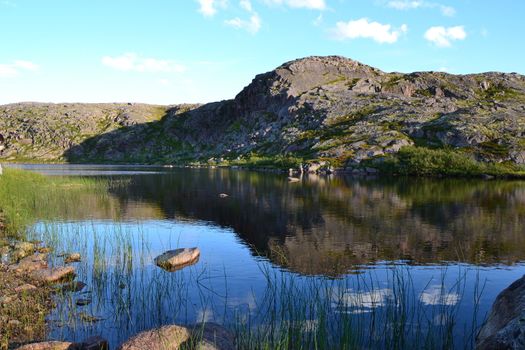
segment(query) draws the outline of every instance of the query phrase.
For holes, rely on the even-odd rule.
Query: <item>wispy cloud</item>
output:
[[[170,60],[166,60],[153,58],[148,58],[142,57],[134,53],[126,53],[119,56],[104,56],[101,60],[102,64],[113,69],[121,71],[147,72],[154,73],[160,72],[169,73],[179,73],[185,71],[186,67],[183,65]]]
[[[21,60],[16,60],[11,63],[5,64],[0,64],[0,77],[13,77],[18,76],[21,72],[28,71],[35,71],[39,69],[39,66],[33,62]]]
[[[455,16],[456,11],[453,7],[445,5],[438,3],[421,0],[392,0],[387,3],[388,7],[400,10],[406,10],[422,8],[426,8],[439,9],[442,14],[446,16]]]
[[[370,21],[366,18],[362,18],[357,20],[353,20],[346,22],[337,22],[335,27],[332,31],[334,38],[340,40],[363,38],[371,39],[379,43],[387,43],[391,44],[396,42],[400,36],[408,31],[408,28],[406,24],[401,25],[398,29],[389,24],[382,24],[378,22],[374,22]]]
[[[264,0],[264,2],[270,5],[285,5],[291,8],[304,8],[309,9],[322,10],[326,9],[326,0]]]
[[[239,5],[242,9],[248,13],[249,18],[245,19],[240,19],[242,18],[237,17],[224,21],[225,24],[234,28],[239,29],[243,29],[253,34],[257,33],[261,27],[261,19],[257,12],[253,8],[252,3],[248,0],[240,0]]]
[[[219,7],[220,8],[225,8],[227,5],[227,0],[197,0],[197,1],[199,5],[199,12],[203,15],[207,17],[211,17],[215,15],[217,12]]]
[[[430,28],[424,33],[424,38],[439,47],[449,47],[452,45],[452,41],[463,40],[467,38],[467,34],[463,26],[456,26],[447,28],[442,26],[435,26]]]
[[[420,294],[420,300],[423,304],[428,305],[444,305],[451,306],[455,305],[459,302],[460,298],[459,294],[454,292],[447,292],[441,285],[435,285],[428,288]]]

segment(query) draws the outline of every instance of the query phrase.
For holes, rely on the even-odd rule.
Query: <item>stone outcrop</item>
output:
[[[487,320],[479,332],[477,339],[476,349],[481,350],[511,350],[525,349],[525,275],[504,290],[497,296]]]
[[[402,146],[448,147],[459,149],[480,161],[525,164],[525,79],[521,74],[489,73],[458,75],[437,72],[387,73],[345,57],[330,56],[326,57],[309,57],[285,63],[272,71],[259,75],[232,100],[199,105],[156,106],[117,104],[16,104],[0,106],[0,129],[4,138],[0,158],[9,159],[25,158],[63,160],[74,162],[94,161],[148,163],[187,163],[193,161],[215,163],[249,155],[270,156],[284,155],[313,161],[321,159],[331,166],[351,168],[365,160],[398,152]]]

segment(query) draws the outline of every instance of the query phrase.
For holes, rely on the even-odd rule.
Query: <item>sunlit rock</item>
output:
[[[72,279],[75,275],[75,269],[70,266],[65,267],[60,267],[50,268],[39,270],[33,271],[31,274],[32,277],[38,281],[48,283],[57,283],[65,280]]]
[[[166,326],[156,329],[142,332],[131,338],[121,345],[117,350],[168,350],[177,349],[184,343],[190,339],[191,333],[187,328],[174,325]]]
[[[200,256],[200,250],[197,248],[182,248],[168,251],[154,259],[156,265],[170,272],[175,271],[187,266],[195,264],[198,260]]]

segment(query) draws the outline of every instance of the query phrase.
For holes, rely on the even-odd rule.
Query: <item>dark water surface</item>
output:
[[[307,176],[297,183],[289,183],[284,175],[217,169],[185,169],[150,167],[47,165],[23,165],[24,168],[52,175],[109,177],[125,180],[124,185],[111,188],[107,194],[79,198],[79,205],[51,220],[42,220],[35,225],[36,235],[66,251],[80,251],[85,258],[78,265],[78,280],[86,282],[91,305],[79,307],[73,305],[82,295],[72,295],[49,317],[53,322],[50,338],[79,340],[97,333],[109,339],[113,347],[137,332],[164,324],[214,321],[229,325],[251,316],[256,324],[268,292],[268,275],[275,275],[281,281],[293,278],[305,291],[313,281],[335,281],[346,287],[338,296],[328,295],[335,310],[343,304],[353,304],[352,312],[366,314],[382,308],[393,293],[393,276],[400,275],[410,280],[410,289],[421,313],[430,310],[431,321],[438,325],[447,307],[454,307],[457,327],[455,337],[462,338],[469,327],[480,324],[498,293],[524,274],[525,246],[525,182],[446,179],[377,179]],[[170,274],[153,265],[153,258],[168,249],[195,246],[201,248],[201,258],[196,265]],[[85,315],[102,318],[92,323]]]

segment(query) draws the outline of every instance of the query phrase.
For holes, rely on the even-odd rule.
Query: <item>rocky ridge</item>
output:
[[[330,56],[304,58],[286,63],[272,71],[258,75],[234,99],[201,105],[155,106],[124,104],[96,105],[68,104],[20,104],[0,106],[1,158],[14,160],[27,159],[82,162],[181,163],[196,162],[217,164],[248,157],[292,157],[306,161],[324,161],[327,167],[354,168],[364,160],[379,158],[398,152],[404,146],[416,146],[428,148],[454,148],[482,162],[525,164],[525,77],[515,73],[490,73],[455,75],[440,72],[388,73],[344,57]]]

